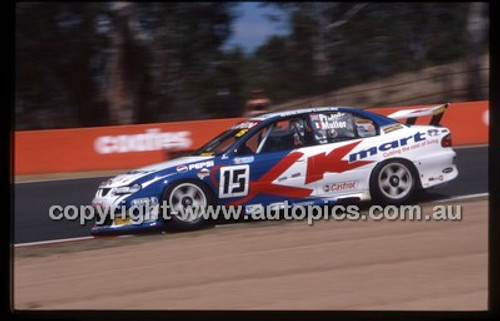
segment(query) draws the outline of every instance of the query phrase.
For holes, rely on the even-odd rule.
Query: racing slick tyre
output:
[[[419,188],[419,177],[417,171],[411,162],[399,159],[395,159],[386,161],[377,165],[373,171],[370,178],[370,191],[373,201],[381,205],[400,205],[410,203],[414,198]]]
[[[164,218],[164,230],[169,231],[185,231],[211,227],[215,226],[213,220],[203,218],[199,211],[204,209],[208,206],[214,204],[214,197],[210,189],[203,184],[193,180],[185,180],[168,187],[163,194],[162,201],[166,201],[168,208],[169,219]],[[180,210],[184,208],[184,213]]]

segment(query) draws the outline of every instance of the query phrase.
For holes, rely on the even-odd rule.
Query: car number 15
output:
[[[221,167],[220,172],[219,197],[222,198],[240,197],[248,195],[249,169],[249,165],[240,165],[238,166]]]

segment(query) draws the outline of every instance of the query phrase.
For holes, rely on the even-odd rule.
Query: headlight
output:
[[[127,186],[119,187],[115,188],[114,193],[115,194],[129,194],[137,192],[141,189],[141,185],[139,184],[135,184],[131,186]]]

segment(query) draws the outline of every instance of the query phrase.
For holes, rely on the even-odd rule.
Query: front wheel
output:
[[[380,164],[375,168],[370,179],[370,190],[373,200],[381,204],[392,204],[397,205],[406,204],[412,201],[414,198],[418,188],[418,176],[416,170],[410,162],[401,160],[391,160]]]
[[[213,199],[211,191],[205,186],[195,181],[184,181],[169,187],[165,191],[163,195],[163,201],[166,201],[168,206],[168,212],[170,219],[165,220],[165,230],[172,231],[196,230],[201,228],[213,226],[213,222],[203,217],[202,213],[208,206],[213,204]]]

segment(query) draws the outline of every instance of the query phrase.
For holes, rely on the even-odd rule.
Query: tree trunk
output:
[[[468,73],[467,76],[467,99],[472,100],[479,100],[484,98],[482,91],[480,68],[480,64],[479,64],[481,52],[485,37],[486,31],[486,24],[482,12],[487,4],[479,2],[473,2],[468,4],[466,39],[466,61]]]
[[[111,34],[111,50],[107,66],[109,78],[107,97],[108,99],[109,117],[112,124],[127,124],[133,122],[133,99],[129,84],[130,80],[126,76],[124,62],[124,52],[126,39],[127,32],[131,11],[132,4],[128,3],[116,2],[110,4],[110,13],[112,20],[113,30]]]

